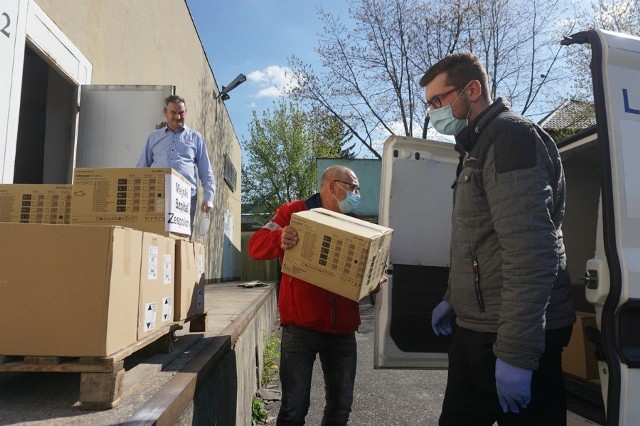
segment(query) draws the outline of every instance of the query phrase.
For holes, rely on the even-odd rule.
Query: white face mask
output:
[[[471,106],[467,113],[467,117],[463,119],[459,119],[454,116],[452,112],[452,105],[456,103],[468,85],[467,83],[453,103],[430,111],[428,112],[432,125],[439,133],[447,135],[456,135],[469,124],[468,115],[469,117]]]

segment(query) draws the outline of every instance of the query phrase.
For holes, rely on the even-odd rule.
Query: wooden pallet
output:
[[[0,372],[73,372],[80,373],[80,390],[79,394],[80,408],[89,410],[112,408],[118,404],[124,393],[129,394],[139,386],[143,376],[145,381],[162,368],[162,364],[155,363],[155,371],[140,372],[141,368],[135,373],[126,372],[130,376],[138,377],[133,380],[125,378],[125,359],[141,349],[147,350],[151,348],[155,353],[166,354],[174,353],[173,359],[183,352],[196,342],[202,335],[181,336],[180,347],[176,348],[176,337],[175,332],[183,328],[183,322],[172,324],[155,331],[133,344],[109,356],[103,357],[64,357],[42,356],[14,356],[0,355]]]

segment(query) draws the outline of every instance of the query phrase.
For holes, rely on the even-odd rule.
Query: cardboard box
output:
[[[290,225],[298,231],[299,243],[293,248],[285,251],[282,272],[316,285],[358,302],[376,287],[386,268],[392,233],[391,229],[320,208],[292,214]]]
[[[572,335],[568,346],[563,350],[562,359],[563,371],[568,374],[585,379],[593,379],[598,378],[598,364],[595,355],[596,348],[586,337],[585,327],[590,326],[596,328],[596,323],[595,314],[583,312],[576,312],[576,322],[574,323]]]
[[[175,239],[146,232],[143,234],[141,258],[138,322],[137,338],[141,339],[156,331],[173,323],[174,313],[174,295]]]
[[[176,240],[176,271],[175,302],[174,321],[180,321],[204,313],[205,252],[204,245],[198,243],[181,240]]]
[[[0,222],[29,223],[70,224],[71,210],[72,185],[40,184],[0,184]]]
[[[71,216],[71,224],[100,224],[119,225],[167,236],[187,237],[191,234],[190,221],[191,186],[179,173],[170,168],[76,168],[74,172],[73,193]]]
[[[142,232],[122,227],[0,223],[0,233],[3,242],[0,246],[0,323],[2,327],[0,334],[0,355],[67,356],[108,356],[136,342],[142,241]]]

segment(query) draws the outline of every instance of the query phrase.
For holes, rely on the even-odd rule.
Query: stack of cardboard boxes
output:
[[[69,224],[71,216],[72,185],[65,185],[43,184],[37,185],[29,184],[0,185],[0,222],[38,223]]]
[[[75,169],[73,185],[0,185],[0,234],[4,238],[0,250],[0,320],[4,330],[0,339],[0,355],[67,356],[108,356],[165,327],[204,313],[204,245],[188,241],[190,230],[190,184],[172,169]]]

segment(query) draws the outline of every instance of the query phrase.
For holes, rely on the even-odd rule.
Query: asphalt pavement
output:
[[[446,370],[377,370],[373,368],[374,324],[374,307],[365,297],[360,304],[360,309],[362,322],[356,337],[358,348],[358,357],[353,406],[348,425],[356,426],[423,425],[437,425],[446,384]],[[319,359],[316,359],[312,380],[311,401],[309,412],[306,418],[306,424],[312,426],[320,425],[324,406],[324,382]],[[599,424],[587,420],[574,413],[567,412],[567,426],[586,426]],[[269,417],[266,424],[275,424],[280,404],[279,400],[267,401]],[[279,383],[274,381],[269,387],[272,391],[267,395],[278,397]]]
[[[360,308],[362,323],[356,336],[358,347],[358,357],[353,406],[349,424],[354,426],[421,425],[437,425],[446,383],[446,371],[420,370],[377,370],[373,368],[374,322],[374,307],[365,297],[360,304]],[[324,383],[319,359],[317,359],[314,368],[311,393],[311,405],[305,422],[309,425],[320,425],[324,406]],[[280,401],[268,401],[269,424],[274,424],[280,405]],[[271,387],[278,389],[280,383],[272,383]]]

